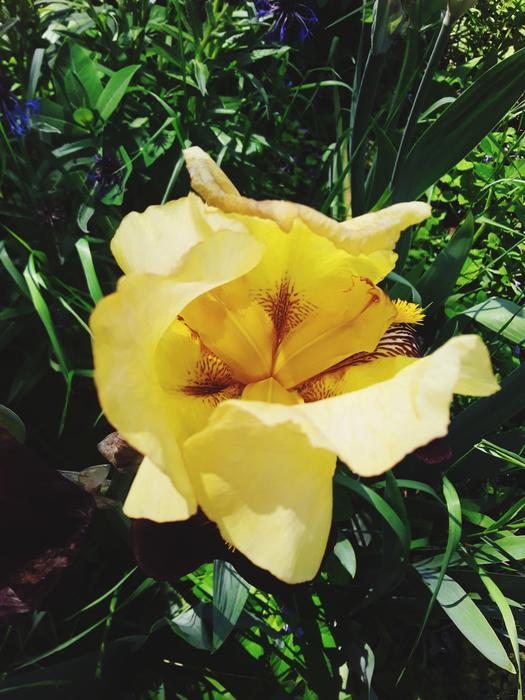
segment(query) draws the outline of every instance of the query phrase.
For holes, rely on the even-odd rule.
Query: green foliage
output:
[[[421,194],[432,205],[433,217],[401,241],[399,265],[385,284],[392,295],[420,302],[428,308],[422,341],[431,349],[457,332],[482,332],[503,385],[498,395],[455,407],[449,437],[453,458],[428,466],[412,454],[383,479],[358,480],[341,468],[334,479],[334,529],[320,575],[309,585],[266,593],[221,560],[203,566],[173,585],[154,581],[133,567],[126,521],[115,511],[98,511],[88,548],[44,611],[36,612],[2,629],[0,696],[17,697],[214,698],[445,698],[453,687],[461,697],[480,697],[490,686],[495,697],[521,697],[520,647],[523,639],[524,469],[524,293],[525,149],[523,142],[524,7],[521,0],[483,1],[452,25],[442,19],[443,2],[318,2],[320,22],[313,38],[303,45],[272,43],[251,2],[203,1],[38,2],[6,0],[0,11],[0,53],[3,73],[18,100],[40,99],[26,134],[16,136],[0,121],[0,169],[2,233],[0,256],[2,388],[1,424],[22,440],[27,426],[29,442],[57,465],[83,467],[99,459],[94,446],[110,429],[101,417],[92,381],[89,314],[102,295],[113,290],[118,274],[107,244],[124,213],[187,194],[181,151],[190,144],[200,145],[218,159],[248,196],[296,199],[340,218]]]

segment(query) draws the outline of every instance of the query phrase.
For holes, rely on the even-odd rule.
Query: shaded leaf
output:
[[[410,152],[400,174],[396,187],[394,197],[395,201],[406,201],[415,199],[430,186],[437,181],[457,163],[463,159],[506,114],[524,91],[523,76],[525,72],[525,47],[501,61],[476,80],[473,85],[460,95],[423,133]]]
[[[496,297],[492,297],[487,300],[469,308],[462,313],[494,332],[503,336],[512,342],[519,344],[525,344],[525,308],[519,306],[511,301]]]
[[[247,583],[239,575],[231,564],[227,562],[216,560],[214,565],[213,584],[213,634],[212,647],[214,651],[222,645],[232,631],[245,605],[249,592]]]
[[[457,628],[478,650],[483,656],[496,665],[511,673],[515,673],[515,669],[504,648],[488,621],[474,602],[460,585],[446,574],[437,593],[437,601],[445,613],[451,620]],[[439,577],[436,572],[416,566],[417,570],[426,586],[433,593],[437,587]]]
[[[113,74],[96,101],[96,108],[99,113],[102,120],[107,121],[113,112],[116,110],[125,94],[129,84],[133,76],[140,66],[138,65],[132,65],[121,69]]]

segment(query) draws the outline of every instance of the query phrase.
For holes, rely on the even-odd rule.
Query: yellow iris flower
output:
[[[431,209],[421,202],[405,203],[339,223],[306,206],[284,201],[257,201],[242,197],[220,168],[201,149],[193,147],[184,152],[195,194],[124,217],[110,247],[124,274],[115,293],[101,300],[92,316],[96,386],[105,415],[131,445],[145,455],[125,503],[127,516],[159,522],[185,520],[201,508],[219,527],[223,537],[255,563],[289,584],[309,580],[316,574],[324,552],[331,523],[333,475],[337,456],[355,473],[369,477],[383,473],[415,449],[447,433],[450,405],[454,393],[483,396],[498,390],[486,348],[476,335],[453,338],[431,355],[420,358],[411,324],[421,321],[422,311],[413,304],[393,302],[377,285],[395,265],[394,247],[402,230],[427,218]]]

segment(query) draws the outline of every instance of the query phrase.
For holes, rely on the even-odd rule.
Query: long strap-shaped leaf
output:
[[[437,181],[474,148],[507,113],[525,90],[525,47],[491,68],[453,102],[434,123],[425,130],[408,155],[401,169],[394,193],[394,201],[408,201],[416,198],[430,186]]]

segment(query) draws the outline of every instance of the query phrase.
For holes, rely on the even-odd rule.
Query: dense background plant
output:
[[[525,65],[525,6],[521,0],[483,1],[450,26],[443,22],[443,2],[339,0],[308,5],[319,21],[308,25],[311,37],[272,31],[276,18],[251,2],[201,1],[38,2],[6,0],[0,10],[0,162],[2,238],[0,253],[2,396],[27,427],[28,442],[58,468],[78,469],[100,462],[95,445],[110,429],[101,416],[91,378],[91,350],[87,320],[94,303],[113,288],[118,274],[107,245],[123,214],[185,194],[189,185],[182,167],[182,148],[196,143],[214,155],[249,197],[297,199],[339,219],[399,200],[421,197],[432,203],[433,218],[403,241],[399,265],[388,281],[388,293],[427,305],[424,344],[430,350],[458,331],[483,333],[504,387],[497,396],[465,406],[459,401],[449,437],[454,457],[436,465],[411,456],[385,479],[366,482],[337,474],[333,540],[320,576],[309,586],[268,594],[243,582],[228,562],[205,565],[173,587],[145,578],[134,566],[121,520],[110,510],[97,513],[88,548],[51,598],[48,611],[30,615],[1,630],[2,670],[6,673],[0,691],[18,696],[70,697],[89,681],[87,695],[105,687],[124,697],[326,697],[371,698],[516,697],[519,680],[517,657],[523,638],[523,446],[525,310],[524,294],[525,146],[523,142],[523,100]],[[114,477],[110,496],[125,487]]]

